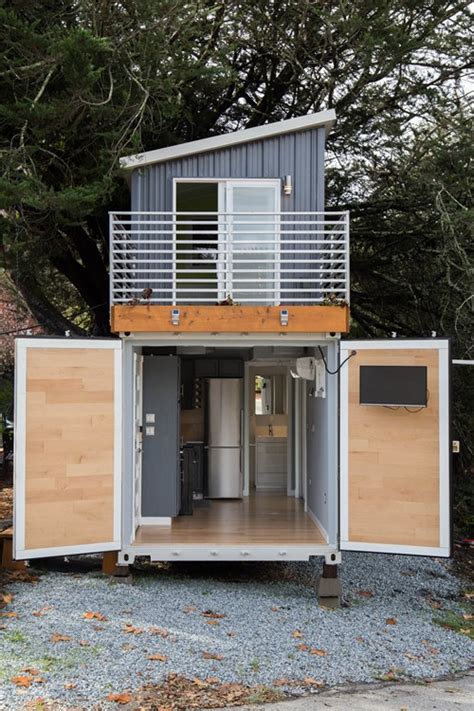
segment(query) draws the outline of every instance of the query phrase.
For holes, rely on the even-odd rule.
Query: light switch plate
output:
[[[149,424],[154,424],[155,422],[155,413],[146,413],[145,418],[146,423]]]
[[[145,434],[148,436],[153,436],[155,433],[155,427],[153,426],[147,426],[145,429]]]
[[[460,453],[460,441],[458,440],[453,440],[452,443],[452,453],[456,453],[456,454]]]

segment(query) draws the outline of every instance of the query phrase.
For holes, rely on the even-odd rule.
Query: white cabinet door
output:
[[[440,339],[400,340],[385,340],[341,341],[340,350],[340,407],[340,548],[344,550],[447,556],[451,555],[450,488],[450,405],[449,385],[450,357],[449,341]]]
[[[119,550],[121,546],[120,526],[121,482],[121,425],[122,419],[121,342],[117,340],[58,338],[23,338],[16,340],[14,490],[14,554],[16,559]]]

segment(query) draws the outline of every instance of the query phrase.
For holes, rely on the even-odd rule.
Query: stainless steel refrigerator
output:
[[[242,494],[242,424],[243,420],[242,399],[242,379],[227,378],[229,379],[208,379],[207,416],[207,432],[208,498],[240,498]]]

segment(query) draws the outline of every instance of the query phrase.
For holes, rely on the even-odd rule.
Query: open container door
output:
[[[349,358],[340,371],[340,549],[345,550],[442,556],[451,556],[450,487],[450,423],[449,390],[450,358],[449,341],[438,339],[421,340],[388,340],[342,341],[340,348],[340,364]],[[425,407],[421,401],[425,389]],[[417,372],[406,367],[417,366]]]
[[[14,495],[14,558],[19,559],[119,550],[121,546],[120,526],[121,480],[121,342],[117,340],[58,338],[24,338],[16,340]]]

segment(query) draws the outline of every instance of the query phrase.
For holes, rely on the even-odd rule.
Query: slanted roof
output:
[[[244,143],[263,139],[287,133],[301,131],[324,126],[327,134],[335,122],[336,116],[334,109],[307,115],[252,128],[239,130],[234,132],[159,149],[123,157],[120,160],[120,167],[127,169],[131,169],[147,165],[179,158],[186,156],[229,147]]]

